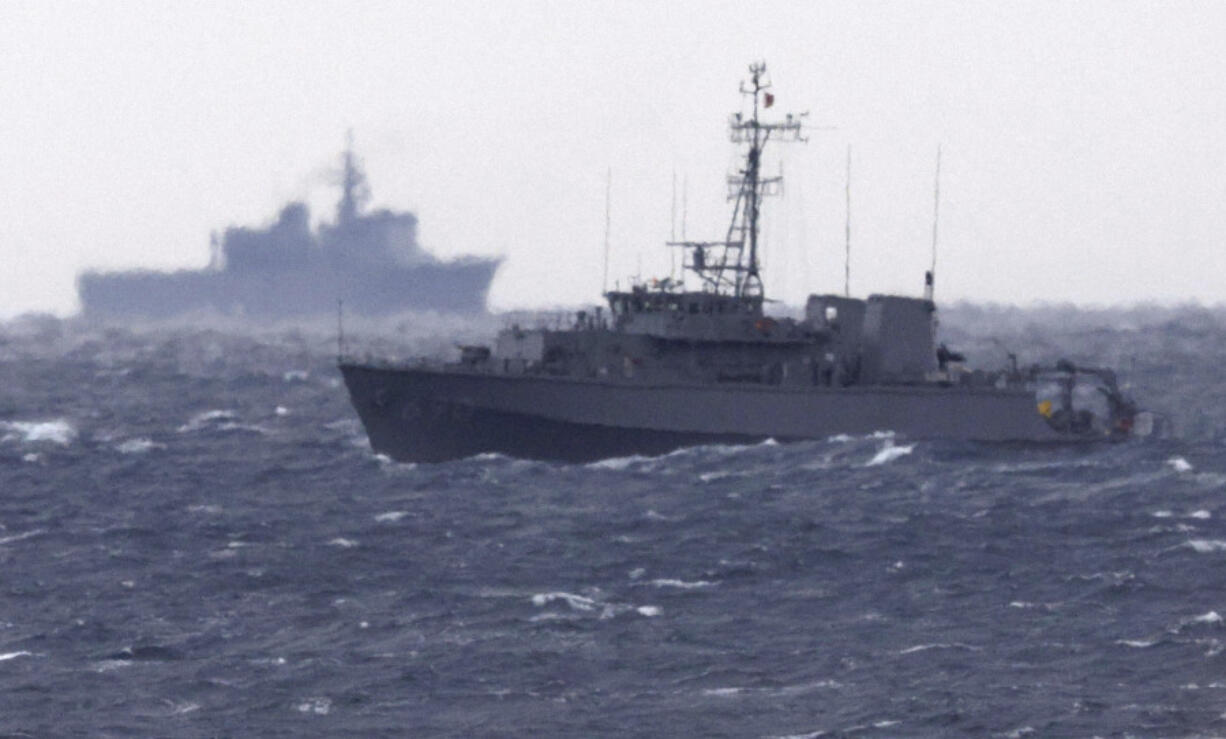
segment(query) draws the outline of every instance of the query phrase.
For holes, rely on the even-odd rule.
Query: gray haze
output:
[[[506,255],[490,296],[496,309],[592,301],[600,289],[606,168],[613,167],[611,276],[668,274],[672,182],[687,183],[687,236],[718,238],[726,227],[723,177],[735,160],[724,127],[749,60],[767,59],[780,112],[809,110],[815,126],[809,144],[774,150],[787,178],[785,197],[769,203],[764,228],[767,291],[790,302],[842,287],[844,156],[854,146],[852,291],[918,292],[930,253],[934,149],[943,145],[939,300],[1106,303],[1220,301],[1226,227],[1226,144],[1223,140],[1226,6],[1214,3],[463,3],[6,3],[0,6],[0,159],[6,171],[0,186],[0,316],[36,310],[67,314],[76,310],[73,277],[87,267],[203,267],[209,258],[208,234],[232,224],[265,226],[283,202],[302,199],[324,214],[335,196],[324,174],[352,126],[379,205],[416,212],[421,245],[442,258],[463,254]]]

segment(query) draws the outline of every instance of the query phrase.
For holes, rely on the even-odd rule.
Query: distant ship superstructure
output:
[[[333,314],[342,300],[347,312],[375,316],[417,309],[473,314],[485,310],[488,289],[501,260],[469,257],[443,262],[424,250],[417,242],[417,218],[413,213],[379,209],[366,213],[369,185],[351,144],[342,155],[341,192],[334,221],[312,230],[308,205],[297,201],[284,206],[276,221],[265,228],[229,227],[219,239],[214,235],[210,263],[204,270],[100,272],[88,271],[78,277],[78,291],[84,316],[163,318],[197,311],[262,318],[279,318]]]
[[[778,180],[761,176],[761,153],[771,136],[801,139],[800,119],[790,115],[776,124],[760,121],[760,110],[773,104],[763,65],[752,65],[750,84],[741,90],[752,101],[751,115],[731,118],[732,139],[747,146],[743,167],[730,177],[733,216],[724,240],[674,242],[686,254],[685,268],[698,279],[696,288],[666,278],[605,293],[609,311],[580,312],[566,329],[507,329],[491,347],[467,347],[455,365],[398,364],[342,359],[340,364],[350,395],[375,450],[404,461],[442,461],[491,451],[519,457],[581,461],[633,454],[657,454],[692,444],[812,439],[889,430],[913,439],[1018,440],[1119,439],[1141,430],[1136,406],[1121,393],[1111,371],[1072,366],[984,371],[965,368],[962,356],[936,344],[931,272],[924,298],[873,294],[867,300],[835,295],[811,295],[802,320],[767,316],[758,259],[758,220],[762,199]]]

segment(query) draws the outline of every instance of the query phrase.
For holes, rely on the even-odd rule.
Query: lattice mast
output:
[[[762,198],[781,192],[782,176],[763,176],[761,154],[774,133],[776,140],[803,141],[801,120],[808,114],[788,114],[781,122],[763,122],[759,116],[760,111],[772,107],[774,101],[764,61],[749,65],[750,80],[741,84],[740,93],[750,99],[750,118],[739,112],[732,115],[729,123],[730,139],[735,143],[747,145],[743,168],[728,177],[729,200],[734,202],[733,215],[724,241],[692,241],[670,242],[672,246],[684,247],[690,254],[690,263],[683,265],[700,277],[704,288],[738,297],[763,297],[763,288],[758,257],[759,222]],[[747,245],[749,254],[747,261],[744,253]]]
[[[342,155],[342,169],[340,175],[342,190],[342,197],[338,204],[337,224],[343,227],[355,221],[370,197],[370,189],[358,158],[354,150],[353,132],[351,128],[346,135],[346,148]]]

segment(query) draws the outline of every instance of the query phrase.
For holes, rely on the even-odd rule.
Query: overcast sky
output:
[[[795,304],[811,293],[843,290],[845,156],[852,145],[852,291],[918,293],[931,250],[935,148],[943,146],[937,300],[1105,303],[1223,301],[1226,251],[1226,3],[736,2],[134,2],[0,2],[0,317],[36,310],[68,315],[76,310],[74,277],[82,268],[201,267],[207,262],[209,231],[269,222],[286,200],[306,199],[318,218],[330,216],[336,190],[330,178],[349,127],[367,167],[375,204],[416,211],[423,245],[441,256],[470,253],[506,255],[490,296],[495,309],[594,302],[601,289],[606,169],[613,167],[611,276],[668,274],[674,172],[687,201],[685,229],[689,238],[721,238],[727,226],[724,177],[737,160],[725,128],[749,61],[766,60],[780,112],[810,111],[810,141],[776,148],[768,166],[785,172],[785,194],[765,204],[766,292]]]

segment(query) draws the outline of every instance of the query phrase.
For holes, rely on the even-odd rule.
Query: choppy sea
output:
[[[1027,310],[955,306],[943,318],[943,337],[982,364],[999,365],[1012,350],[1025,362],[1059,357],[1115,365],[1140,402],[1166,416],[1169,435],[1151,442],[1063,448],[915,442],[889,432],[788,445],[707,446],[655,458],[622,458],[581,466],[482,456],[441,465],[400,465],[372,453],[340,383],[327,330],[181,326],[103,326],[31,316],[0,325],[0,734],[36,736],[521,736],[1208,736],[1226,733],[1226,311],[1189,307],[1086,311],[1062,306]],[[370,344],[388,352],[437,351],[448,342],[406,320]]]

